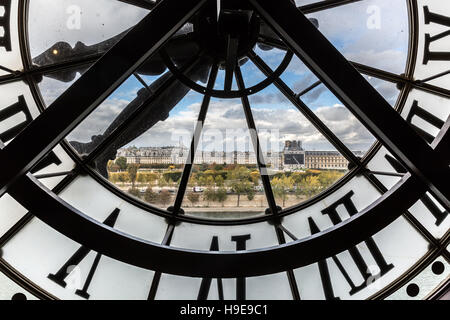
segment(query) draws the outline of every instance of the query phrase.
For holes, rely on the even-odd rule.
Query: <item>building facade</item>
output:
[[[301,141],[290,141],[285,141],[283,152],[272,152],[264,153],[262,158],[268,167],[286,171],[291,171],[309,169],[332,170],[347,170],[348,166],[348,160],[337,151],[312,151],[304,150]],[[181,144],[178,146],[148,147],[137,148],[133,147],[123,148],[118,150],[117,157],[125,157],[130,164],[148,164],[181,165],[185,164],[189,153],[189,149]],[[198,150],[195,155],[194,164],[222,164],[257,165],[257,156],[254,152],[242,151],[225,152],[221,151],[206,151]],[[363,156],[364,153],[360,151],[354,151],[355,156]]]

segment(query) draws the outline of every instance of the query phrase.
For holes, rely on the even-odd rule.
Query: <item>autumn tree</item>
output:
[[[249,193],[253,189],[253,185],[250,181],[250,173],[248,169],[242,166],[236,166],[233,170],[229,172],[230,186],[233,192],[237,194],[237,207],[241,206],[240,205],[240,195]]]
[[[249,188],[246,192],[247,199],[250,201],[252,201],[255,197],[255,190],[253,188]]]
[[[288,197],[288,192],[292,189],[294,184],[294,180],[292,177],[282,176],[280,177],[276,177],[272,179],[271,183],[274,195],[283,202],[283,208],[285,205],[285,203]]]
[[[209,187],[205,190],[204,194],[204,198],[207,202],[208,200],[208,206],[210,205],[210,201],[215,201],[216,199],[216,192],[214,188],[213,187]]]
[[[167,190],[162,190],[160,194],[159,195],[159,199],[162,205],[166,205],[170,202],[171,196],[170,192]]]
[[[137,176],[137,172],[138,172],[139,165],[135,164],[130,164],[127,169],[128,175],[130,180],[132,184],[132,189],[136,188],[135,187],[135,184]]]
[[[138,173],[137,176],[136,182],[137,180],[137,182],[142,184],[143,183],[147,182],[147,178],[146,180],[147,176],[146,175],[142,173]]]
[[[223,208],[224,205],[224,201],[225,202],[228,196],[227,193],[226,189],[223,187],[219,187],[219,188],[216,192],[216,201],[220,202]]]
[[[192,206],[196,206],[194,205],[199,202],[200,196],[198,193],[197,193],[192,192],[188,193],[186,197],[187,197],[187,199],[191,202]]]
[[[319,192],[321,187],[320,182],[317,176],[308,176],[304,180],[303,179],[299,185],[301,189],[301,192],[309,197],[311,197]]]
[[[149,185],[146,189],[145,193],[144,194],[144,200],[149,203],[156,203],[158,198],[158,194],[154,192],[151,186]]]
[[[115,162],[118,166],[122,171],[127,169],[127,159],[124,157],[118,157]]]
[[[128,189],[128,193],[135,197],[139,197],[139,190],[136,188],[132,188],[134,187]]]
[[[260,176],[260,175],[259,171],[253,171],[250,173],[250,177],[254,185],[257,186],[259,182]]]
[[[166,180],[164,176],[161,175],[158,180],[158,185],[161,189],[162,188],[168,185],[168,181]]]
[[[217,175],[215,179],[215,183],[218,187],[222,187],[224,184],[224,177],[223,179],[222,175],[218,175],[218,177]]]
[[[342,177],[344,173],[337,171],[322,171],[318,177],[320,184],[323,188],[327,188],[333,184],[340,178]]]
[[[124,183],[128,181],[129,179],[129,177],[127,173],[125,172],[119,172],[121,173],[117,173],[117,178],[119,182]]]
[[[211,176],[207,176],[205,182],[206,186],[210,187],[214,186],[215,182],[214,178],[212,177],[214,176],[209,175]]]

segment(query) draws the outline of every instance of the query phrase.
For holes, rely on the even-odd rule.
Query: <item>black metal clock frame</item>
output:
[[[449,208],[449,194],[445,187],[449,177],[449,170],[445,163],[449,155],[448,147],[450,136],[447,123],[430,148],[361,76],[354,68],[363,73],[400,84],[402,90],[396,109],[401,110],[412,87],[450,98],[450,92],[412,78],[417,50],[417,6],[414,0],[409,1],[411,37],[407,68],[405,74],[400,76],[355,63],[351,66],[298,10],[294,10],[289,0],[279,2],[249,0],[263,19],[270,24],[285,41],[289,49],[302,58],[323,82],[400,161],[411,173],[404,176],[401,182],[388,192],[365,167],[380,145],[376,145],[363,160],[356,158],[313,113],[309,114],[298,96],[276,76],[275,84],[288,98],[335,146],[355,166],[351,173],[327,192],[304,204],[278,212],[276,205],[272,203],[273,214],[252,219],[227,221],[203,220],[177,214],[175,220],[218,225],[251,223],[280,218],[313,203],[333,191],[356,174],[362,174],[385,195],[354,217],[330,230],[290,244],[282,244],[278,247],[241,253],[205,252],[190,250],[179,250],[134,239],[98,223],[62,202],[51,192],[42,187],[34,177],[26,173],[41,157],[49,151],[104,98],[141,62],[153,52],[206,1],[185,1],[181,4],[171,0],[165,0],[109,52],[102,57],[91,57],[47,67],[37,68],[32,66],[27,43],[26,9],[28,1],[21,0],[19,4],[19,33],[24,71],[0,78],[0,84],[21,79],[28,83],[43,113],[9,145],[1,150],[0,161],[12,169],[0,180],[3,192],[7,191],[32,212],[17,225],[17,231],[34,215],[76,241],[116,259],[149,269],[188,276],[230,277],[260,275],[288,270],[326,258],[362,241],[387,225],[403,214],[427,239],[435,249],[433,255],[446,253],[449,235],[438,242],[407,210],[428,188],[445,208]],[[58,119],[62,104],[71,105],[73,91],[78,90],[84,91],[85,84],[99,70],[123,52],[128,52],[136,61],[127,61],[109,77],[112,81],[98,92],[92,92],[90,107],[73,108],[73,118],[64,113],[68,122],[60,124],[60,128],[45,131],[46,124]],[[49,108],[45,110],[33,77],[44,72],[52,72],[72,67],[77,64],[90,64],[100,58],[98,62],[70,89]],[[158,15],[163,16],[166,28],[152,38],[152,45],[130,53],[130,44],[135,43],[147,25],[158,24]],[[57,193],[66,187],[79,172],[86,171],[114,192],[120,194],[89,167],[92,157],[81,160],[71,152],[79,166],[52,191]],[[304,13],[352,2],[333,0],[300,7]],[[273,72],[255,53],[249,53],[250,58],[268,77],[273,76]],[[16,159],[18,148],[31,141],[36,145],[21,159]],[[132,201],[137,205],[167,218],[175,218],[171,213]],[[148,8],[154,5],[147,1],[125,1]],[[38,139],[33,128],[47,134],[48,140]],[[147,256],[153,254],[163,258],[149,263]],[[272,266],[269,261],[278,260],[281,266]],[[425,164],[417,154],[427,155]],[[82,236],[77,230],[86,229]],[[178,14],[167,14],[176,10]],[[298,33],[299,24],[303,32]]]

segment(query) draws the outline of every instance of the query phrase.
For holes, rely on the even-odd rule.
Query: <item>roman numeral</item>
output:
[[[435,138],[434,136],[422,129],[412,123],[413,117],[418,117],[425,121],[436,128],[440,130],[444,125],[446,123],[429,112],[420,107],[417,100],[414,101],[407,117],[406,120],[415,130],[419,135],[423,137],[427,142],[431,144]]]
[[[388,264],[372,237],[365,241],[365,243],[376,263],[379,269],[378,274],[373,274],[356,246],[349,249],[348,250],[352,259],[364,280],[361,284],[355,284],[340,261],[337,256],[333,256],[332,259],[350,287],[349,295],[355,294],[368,286],[376,279],[384,275],[389,271],[395,267],[391,264]],[[351,198],[355,193],[351,191],[326,209],[322,210],[322,214],[328,215],[333,224],[336,225],[342,222],[337,210],[338,207],[343,206],[351,217],[358,212]],[[326,299],[331,300],[340,299],[334,295],[334,294],[327,262],[328,261],[325,260],[318,262],[319,270]],[[312,234],[319,233],[319,229],[311,217],[307,220],[309,221],[310,230]]]
[[[91,249],[81,246],[67,261],[55,274],[49,274],[48,278],[63,287],[66,287],[66,283],[65,280],[70,273],[73,267],[79,265],[81,261],[85,259],[87,255],[91,252]],[[95,273],[99,263],[102,255],[99,253],[97,253],[95,258],[82,289],[76,290],[76,294],[88,300],[90,296],[88,292],[89,286]],[[106,219],[103,223],[108,226],[114,227],[117,219],[121,209],[115,209]]]
[[[450,52],[434,51],[430,51],[430,46],[433,42],[441,39],[446,37],[450,35],[450,29],[434,36],[431,36],[429,33],[425,34],[425,43],[423,64],[427,64],[430,60],[435,61],[450,61]],[[450,27],[450,17],[445,16],[430,12],[428,6],[424,6],[424,10],[425,24],[435,23],[444,26]]]
[[[33,120],[23,95],[18,97],[18,102],[15,103],[1,110],[0,111],[0,123],[12,117],[21,113],[25,114],[25,120],[2,132],[0,132],[0,139],[4,144],[11,140],[17,135]]]
[[[197,300],[207,300],[209,293],[212,281],[212,278],[204,278],[202,281],[198,295]],[[217,282],[219,300],[224,300],[223,287],[222,279],[218,277]],[[211,243],[210,250],[211,251],[219,251],[218,237],[214,236]]]
[[[4,32],[3,36],[0,36],[0,47],[4,47],[7,51],[11,51],[11,47],[10,26],[10,20],[11,4],[11,0],[0,0],[0,6],[4,6],[4,15],[0,17],[0,27],[2,27],[4,31]]]
[[[0,132],[0,140],[4,143],[11,141],[16,136],[30,123],[33,119],[30,112],[23,95],[18,97],[18,102],[15,103],[1,110],[0,111],[0,123],[9,119],[12,117],[22,113],[25,115],[25,120],[2,132]],[[39,162],[30,172],[34,174],[35,173],[53,164],[59,165],[63,162],[56,156],[56,154],[52,151]]]
[[[445,220],[449,213],[447,210],[441,211],[439,208],[431,198],[425,193],[420,199],[420,200],[436,219],[435,224],[437,226],[438,226]],[[394,169],[396,172],[401,173],[406,173],[407,171],[403,165],[396,159],[386,153],[385,158]]]
[[[245,300],[246,298],[246,279],[244,278],[237,278],[236,281],[236,300]],[[249,233],[248,235],[236,236],[232,236],[231,240],[236,243],[236,249],[237,251],[246,250],[246,243],[251,237]]]
[[[207,300],[212,282],[212,278],[204,278],[201,283],[198,295],[198,300]],[[236,300],[246,300],[246,278],[236,278]],[[246,250],[246,242],[251,238],[251,234],[246,234],[248,235],[234,236],[231,237],[231,241],[236,242],[236,251]],[[223,288],[222,279],[218,278],[217,281],[219,300],[224,300]],[[210,247],[210,251],[219,251],[218,237],[214,236],[211,243]]]

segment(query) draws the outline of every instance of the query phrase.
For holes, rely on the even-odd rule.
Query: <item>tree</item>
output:
[[[340,178],[343,176],[343,173],[338,171],[322,171],[318,177],[320,183],[323,188],[327,188],[330,186]]]
[[[308,195],[306,196],[310,197],[314,195],[319,192],[320,188],[320,184],[319,180],[317,176],[308,176],[303,180],[301,181],[300,186],[303,194]]]
[[[127,169],[128,173],[129,179],[130,180],[132,184],[132,188],[134,189],[135,188],[135,184],[137,176],[137,172],[138,172],[139,165],[135,164],[130,164]]]
[[[143,183],[147,182],[147,175],[143,173],[138,173],[137,176],[136,182],[137,180],[137,182],[142,184]]]
[[[206,184],[206,178],[203,176],[202,176],[198,178],[198,184],[201,186],[205,186]]]
[[[149,185],[146,190],[144,196],[144,200],[149,203],[156,203],[158,198],[158,194],[154,192],[153,191],[151,186]]]
[[[231,189],[237,194],[237,208],[240,204],[240,198],[241,194],[247,194],[252,187],[252,183],[250,181],[250,173],[248,169],[242,166],[236,166],[233,170],[229,172],[230,184]]]
[[[162,188],[168,185],[168,181],[164,178],[165,177],[161,175],[158,180],[158,185],[161,189]]]
[[[118,177],[117,173],[110,173],[109,175],[109,179],[113,184],[114,182],[114,184],[118,182]]]
[[[170,172],[166,172],[163,174],[164,178],[168,181],[170,180],[174,181],[178,181],[181,177],[182,175],[182,171],[168,171]]]
[[[188,193],[186,197],[187,197],[187,198],[192,204],[192,206],[196,206],[194,205],[199,202],[200,195],[197,193],[192,192]]]
[[[206,186],[211,187],[213,186],[215,182],[213,176],[208,176],[207,175],[206,180],[205,182]]]
[[[204,199],[208,201],[208,208],[210,204],[210,201],[215,201],[216,199],[216,193],[213,187],[209,187],[205,190],[204,195]]]
[[[226,189],[224,187],[220,187],[216,192],[216,201],[220,202],[223,208],[224,205],[224,201],[225,202],[228,196],[227,193]]]
[[[259,182],[260,175],[259,171],[253,171],[250,173],[250,177],[255,186],[257,186]]]
[[[246,193],[247,197],[248,200],[251,201],[253,200],[255,196],[255,192],[253,188],[249,188],[251,189],[248,189]]]
[[[127,159],[124,157],[120,157],[116,159],[115,163],[119,166],[120,170],[122,170],[122,171],[127,169]]]
[[[190,187],[194,187],[197,183],[197,175],[194,173],[193,172],[188,182],[188,186]]]
[[[119,172],[121,173],[117,173],[117,178],[119,182],[123,183],[127,182],[129,178],[127,173],[123,172]]]
[[[222,187],[224,184],[224,177],[223,179],[222,175],[218,175],[217,177],[216,175],[215,182],[218,187]]]
[[[159,199],[162,205],[163,203],[164,207],[166,205],[170,202],[171,196],[170,192],[167,190],[162,190],[159,196]]]
[[[280,177],[276,177],[272,179],[271,183],[273,191],[275,197],[283,201],[283,208],[285,205],[285,203],[288,197],[288,193],[291,188],[292,190],[292,188],[294,184],[294,179],[291,177],[282,176]]]
[[[145,174],[146,178],[145,179],[147,183],[152,184],[158,179],[158,174],[153,172],[149,172]]]
[[[132,188],[134,187],[128,189],[128,193],[135,197],[139,197],[140,192],[139,191],[137,188]]]

